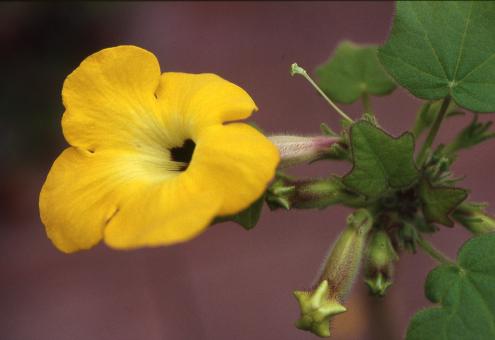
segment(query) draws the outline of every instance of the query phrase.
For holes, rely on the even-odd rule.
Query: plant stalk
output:
[[[429,255],[440,263],[443,264],[456,265],[454,261],[453,261],[447,256],[437,249],[431,244],[425,240],[421,238],[417,238],[417,244]]]
[[[362,100],[363,108],[365,112],[371,115],[375,115],[374,114],[371,103],[370,98],[368,93],[364,92],[361,98]]]
[[[451,96],[446,96],[443,100],[441,107],[438,113],[426,139],[422,147],[417,160],[418,167],[422,167],[427,155],[428,150],[430,149],[438,133],[440,127],[446,115],[448,106],[449,106],[451,100]]]

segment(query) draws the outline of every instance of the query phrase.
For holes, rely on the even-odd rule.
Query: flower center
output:
[[[181,147],[174,147],[170,149],[171,159],[176,162],[184,163],[184,165],[180,167],[179,171],[185,171],[191,161],[194,150],[196,145],[194,141],[190,139],[186,139]]]

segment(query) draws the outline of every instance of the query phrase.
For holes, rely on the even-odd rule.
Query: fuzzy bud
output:
[[[486,213],[484,209],[487,205],[476,203],[463,203],[456,209],[452,215],[453,218],[459,223],[476,235],[479,235],[495,231],[495,218]]]
[[[279,166],[280,168],[284,168],[295,165],[304,163],[308,163],[316,160],[325,157],[325,154],[332,152],[331,147],[342,139],[338,137],[320,136],[309,137],[288,135],[275,135],[268,138],[275,144],[279,151],[281,159]]]
[[[270,209],[274,210],[279,208],[290,209],[322,209],[331,205],[340,204],[356,208],[361,207],[366,205],[366,197],[356,193],[350,192],[343,183],[341,179],[335,176],[331,176],[327,178],[313,179],[294,179],[288,176],[278,174],[276,178],[268,189],[266,195],[266,200]]]
[[[330,319],[333,315],[344,312],[345,308],[342,304],[349,291],[354,281],[359,269],[367,237],[373,223],[372,217],[368,211],[364,209],[359,209],[349,216],[346,229],[341,234],[332,248],[322,271],[313,290],[309,292],[299,291],[294,292],[300,306],[301,312],[301,316],[296,325],[300,329],[307,330],[319,336],[330,336],[330,332],[329,327]]]

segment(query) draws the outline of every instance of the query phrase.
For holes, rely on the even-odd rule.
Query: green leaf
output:
[[[334,54],[327,62],[316,69],[316,74],[319,78],[318,85],[329,97],[337,102],[349,104],[354,102],[365,94],[369,94],[379,96],[391,93],[396,87],[393,81],[383,69],[378,60],[377,55],[377,46],[371,45],[365,45],[361,46],[348,41],[344,41],[338,46]]]
[[[453,222],[448,216],[466,199],[468,194],[466,190],[460,188],[450,187],[434,187],[424,179],[420,186],[419,194],[422,201],[423,209],[423,213],[427,221],[431,223],[436,222],[451,227],[453,226]]]
[[[426,309],[419,312],[412,318],[407,333],[406,340],[491,340],[495,338],[495,233],[472,238],[459,251],[457,265],[442,264],[429,273],[425,285],[425,293],[428,299],[434,303],[439,303],[440,306]]]
[[[350,132],[350,139],[353,157],[353,169],[343,178],[344,184],[356,191],[365,195],[371,198],[375,198],[385,193],[389,190],[401,189],[410,186],[418,177],[418,171],[415,165],[413,156],[414,150],[414,138],[412,134],[408,132],[397,138],[391,136],[382,130],[365,121],[360,121],[352,125]]]
[[[220,223],[224,222],[231,221],[235,222],[240,225],[247,230],[254,228],[259,220],[263,206],[265,195],[261,197],[244,210],[238,213],[233,215],[217,217],[213,223]]]
[[[495,2],[487,1],[454,1],[404,1],[397,3],[397,8],[391,33],[385,45],[379,49],[378,57],[387,70],[399,84],[405,87],[415,96],[431,100],[443,98],[450,95],[458,105],[476,112],[495,112]]]

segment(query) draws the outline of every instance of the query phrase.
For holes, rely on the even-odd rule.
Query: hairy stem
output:
[[[440,127],[446,115],[448,106],[449,106],[451,98],[452,97],[448,96],[444,98],[440,109],[436,116],[435,120],[423,145],[419,154],[417,161],[418,166],[422,166],[426,158],[428,150],[430,149],[438,133]]]
[[[455,262],[453,261],[447,256],[437,249],[431,244],[425,240],[421,238],[417,238],[417,243],[423,250],[424,251],[433,258],[442,264],[446,264],[455,265]]]

